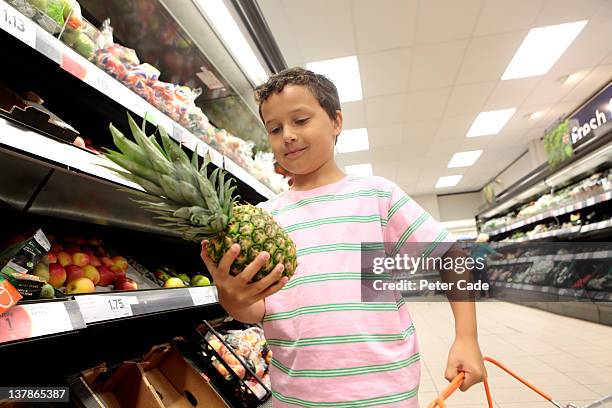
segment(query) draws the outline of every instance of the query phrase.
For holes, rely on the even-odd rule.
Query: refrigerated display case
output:
[[[178,232],[160,226],[133,201],[133,192],[145,192],[138,184],[125,180],[113,171],[116,166],[99,153],[113,147],[109,124],[128,134],[127,112],[143,125],[148,135],[161,126],[190,155],[209,156],[208,174],[219,168],[231,174],[242,202],[253,204],[275,197],[280,174],[266,174],[269,158],[253,157],[256,151],[266,152],[266,139],[252,95],[253,86],[192,2],[145,0],[134,2],[107,2],[60,0],[41,2],[0,0],[3,17],[0,33],[5,58],[0,83],[0,227],[0,251],[24,241],[32,231],[41,230],[50,243],[43,258],[26,273],[45,281],[51,281],[49,265],[73,266],[96,286],[79,291],[57,282],[49,299],[40,297],[41,290],[31,289],[32,293],[0,316],[0,350],[16,357],[10,376],[16,384],[40,385],[63,382],[68,376],[104,362],[113,365],[141,356],[154,345],[162,344],[208,320],[227,316],[219,304],[215,287],[199,256],[201,246],[183,240]],[[58,10],[36,9],[31,5],[72,4],[53,25],[43,23]],[[90,53],[80,40],[71,41],[66,27],[71,24],[95,43]],[[163,287],[169,277],[179,278],[182,287]],[[111,283],[104,278],[107,270],[124,277]],[[104,38],[112,26],[112,39]]]

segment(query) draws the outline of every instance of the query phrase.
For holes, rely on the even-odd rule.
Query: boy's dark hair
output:
[[[333,82],[324,76],[299,67],[294,67],[282,71],[273,75],[264,83],[258,86],[255,90],[255,98],[259,105],[259,115],[263,122],[261,108],[262,104],[274,93],[279,93],[288,85],[301,85],[308,88],[331,119],[335,120],[337,116],[337,111],[341,110],[339,98],[337,89]]]

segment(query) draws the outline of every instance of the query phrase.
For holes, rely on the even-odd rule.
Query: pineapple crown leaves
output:
[[[145,122],[140,129],[128,113],[128,120],[135,142],[130,140],[111,124],[109,126],[115,145],[120,152],[105,149],[104,156],[120,167],[101,166],[113,171],[123,178],[138,184],[149,194],[128,190],[132,194],[139,195],[144,200],[135,200],[141,207],[155,215],[155,218],[166,223],[160,225],[170,227],[183,233],[185,239],[191,240],[214,235],[225,229],[232,215],[232,209],[237,197],[232,196],[237,186],[232,186],[232,179],[225,181],[225,172],[217,167],[208,177],[207,168],[211,158],[206,151],[202,165],[198,169],[198,154],[196,150],[190,159],[180,146],[170,138],[162,127],[158,128],[161,141],[161,146],[153,136],[147,136],[145,132]]]

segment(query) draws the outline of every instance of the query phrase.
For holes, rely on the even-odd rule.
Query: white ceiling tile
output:
[[[476,113],[476,114],[480,112],[496,84],[496,82],[488,82],[484,83],[459,85],[453,87],[446,108],[444,115],[447,116],[455,116]]]
[[[561,82],[558,77],[551,75],[547,75],[540,81],[529,95],[525,103],[537,105],[538,104],[554,104],[569,93],[576,84],[565,83]]]
[[[591,20],[587,24],[582,31],[551,69],[551,73],[558,75],[572,74],[575,71],[585,68],[592,67],[600,63],[612,50],[612,41],[602,41],[602,39],[608,39],[612,38],[612,1],[607,1]]]
[[[520,106],[534,89],[540,81],[542,77],[529,77],[531,78],[526,78],[503,81],[499,81],[493,92],[489,97],[484,107],[484,111],[503,109],[510,107],[516,107]]]
[[[401,123],[406,120],[407,100],[406,94],[394,94],[396,95],[391,95],[369,98],[365,99],[365,109],[368,127],[375,126]]]
[[[404,120],[411,121],[415,121],[429,119],[436,119],[442,117],[444,107],[446,104],[450,94],[451,88],[443,88],[439,89],[409,92],[407,95],[406,100],[407,107],[404,113]]]
[[[549,0],[545,6],[540,11],[534,23],[535,26],[543,26],[563,23],[577,21],[590,18],[597,10],[605,0],[583,0],[579,1],[571,0]]]
[[[363,53],[412,46],[417,5],[417,0],[353,0],[351,4],[354,19],[356,40],[359,53]],[[316,24],[320,27],[326,27],[320,31],[325,32],[328,26]],[[303,3],[309,5],[309,1]]]
[[[259,0],[258,2],[267,23],[277,43],[288,66],[301,66],[305,61],[301,51],[301,47],[296,47],[297,39],[291,23],[284,9],[282,0]]]
[[[562,101],[568,101],[585,102],[594,94],[604,86],[609,83],[612,78],[612,64],[610,65],[605,65],[596,67],[581,81],[580,81]]]
[[[473,114],[474,115],[465,115],[453,117],[444,117],[441,121],[435,136],[436,140],[440,139],[461,138],[465,138],[470,127],[477,115]]]
[[[397,175],[399,163],[400,162],[388,160],[383,162],[376,162],[373,166],[373,175],[383,177],[394,182],[397,180]]]
[[[370,147],[391,146],[397,146],[403,143],[404,125],[396,124],[397,125],[376,126],[368,128],[368,136]]]
[[[409,89],[425,89],[430,88],[443,87],[452,85],[462,60],[468,41],[465,40],[426,45],[415,47],[413,52],[412,65],[409,81]]]
[[[602,62],[602,64],[607,65],[608,65],[612,64],[612,53],[610,53]]]
[[[426,0],[419,3],[416,26],[416,34],[415,43],[420,44],[446,41],[466,38],[471,36],[475,24],[482,4],[482,0],[464,0],[460,1],[452,0]]]
[[[418,150],[422,150],[425,145],[432,142],[435,138],[436,131],[439,125],[438,120],[430,120],[426,121],[411,121],[406,123],[403,139],[404,144],[417,148]]]
[[[553,105],[552,104],[538,105],[526,104],[518,109],[500,133],[501,136],[520,130],[523,131],[538,125],[546,119],[548,112],[552,109]],[[540,113],[538,117],[531,118],[531,114],[536,112]]]
[[[331,2],[326,0],[310,0],[306,2],[287,0],[283,0],[283,5],[287,19],[293,28],[297,42],[292,46],[297,46],[301,49],[304,62],[313,62],[328,59],[356,55],[356,48],[353,33],[353,22],[351,16],[349,0],[336,0]],[[314,21],[317,26],[325,29],[313,29]]]
[[[407,48],[393,50],[375,53],[366,54],[358,56],[359,66],[364,97],[369,97],[404,92],[407,90],[411,56],[411,50]]]
[[[343,129],[349,130],[350,129],[355,129],[362,128],[366,127],[366,122],[364,102],[363,99],[359,101],[346,102],[341,104],[341,109],[343,117]]]
[[[481,11],[475,30],[474,35],[477,36],[501,33],[519,30],[526,30],[532,28],[532,24],[539,11],[547,0],[515,0],[511,1],[505,0],[486,0]]]
[[[469,44],[457,78],[457,83],[472,83],[490,81],[499,81],[505,69],[518,49],[528,31],[517,31],[503,34],[472,38]]]

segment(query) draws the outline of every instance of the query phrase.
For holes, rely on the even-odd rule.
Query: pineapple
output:
[[[128,114],[129,125],[136,143],[132,142],[110,123],[110,130],[115,144],[120,152],[107,149],[105,156],[124,170],[118,170],[113,167],[107,167],[125,179],[139,184],[148,194],[138,194],[144,199],[134,200],[146,210],[154,214],[154,218],[160,220],[160,225],[181,232],[184,240],[199,242],[205,239],[209,240],[208,253],[211,259],[218,263],[225,252],[236,242],[240,245],[241,251],[231,268],[230,274],[237,275],[263,250],[271,254],[269,260],[252,280],[257,281],[266,276],[279,262],[284,265],[283,275],[291,278],[297,268],[296,248],[294,243],[270,215],[261,209],[248,204],[240,205],[232,195],[236,187],[231,185],[233,180],[225,181],[225,172],[216,168],[208,178],[206,170],[210,157],[205,156],[203,165],[198,169],[198,155],[194,152],[191,161],[178,144],[171,140],[163,128],[159,127],[162,146],[157,143],[154,135],[147,137],[143,131]]]

